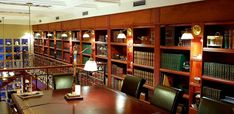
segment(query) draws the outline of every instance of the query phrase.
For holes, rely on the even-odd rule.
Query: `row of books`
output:
[[[224,37],[223,41],[224,39],[223,44],[223,48],[230,49],[234,49],[234,29],[228,29],[230,30],[225,30],[224,32],[224,36],[223,39]]]
[[[152,86],[154,85],[154,73],[152,72],[147,71],[143,70],[135,69],[134,70],[133,74],[134,72],[134,76],[144,78],[146,80],[146,84]]]
[[[161,56],[161,68],[164,68],[173,70],[182,71],[183,69],[183,63],[184,63],[186,59],[184,58],[186,58],[185,55],[181,54],[167,53],[162,53]]]
[[[115,79],[117,78],[112,78],[112,82],[111,85],[112,83],[112,88],[117,90],[121,90],[123,82],[123,80]]]
[[[233,80],[234,82],[234,65],[225,64],[210,62],[204,62],[204,75],[205,75],[209,76],[223,79],[228,80]]]
[[[203,88],[203,93],[202,91],[203,95],[204,96],[212,99],[219,100],[220,100],[221,96],[221,93],[222,91],[218,89],[213,88],[205,86]]]
[[[122,67],[115,64],[112,64],[112,68],[111,66],[112,70],[112,74],[120,76],[123,76],[124,74],[124,68],[122,68]]]
[[[137,64],[151,66],[155,65],[153,64],[154,62],[154,53],[152,52],[148,52],[138,51],[134,51],[134,63]]]

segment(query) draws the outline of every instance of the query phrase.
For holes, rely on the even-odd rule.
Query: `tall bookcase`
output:
[[[148,82],[143,86],[151,90],[159,84],[180,88],[184,91],[183,97],[182,101],[185,113],[196,114],[197,110],[194,106],[198,100],[195,98],[201,94],[201,96],[207,96],[204,91],[217,90],[216,92],[220,94],[218,99],[224,99],[226,95],[233,97],[233,93],[228,91],[234,89],[233,81],[231,77],[233,77],[233,44],[233,34],[234,16],[230,15],[234,10],[232,0],[218,0],[214,2],[211,0],[207,0],[201,2],[164,7],[114,14],[102,16],[80,19],[71,20],[60,22],[38,25],[38,31],[45,34],[50,32],[54,34],[58,32],[66,32],[71,31],[71,40],[67,41],[62,40],[62,52],[57,41],[55,36],[45,44],[45,40],[35,39],[38,43],[35,46],[35,53],[45,55],[50,55],[50,45],[54,44],[55,50],[58,55],[60,50],[62,53],[62,60],[72,64],[73,51],[72,48],[75,44],[79,46],[77,58],[82,65],[92,55],[96,61],[104,62],[108,64],[106,75],[108,78],[108,86],[116,89],[120,89],[122,81],[127,74],[131,74],[134,76],[139,76],[145,78]],[[199,34],[193,34],[194,39],[190,40],[181,40],[180,38],[186,29],[192,32],[195,25],[199,25],[201,30]],[[82,37],[84,33],[93,30],[91,41],[87,41]],[[222,44],[214,45],[213,37],[223,37]],[[125,39],[116,39],[117,35],[121,31],[128,37]],[[88,52],[78,53],[87,47],[89,48]],[[57,55],[54,59],[61,60],[60,56]],[[39,43],[44,41],[44,47],[40,48],[41,43]],[[193,9],[199,9],[204,12],[199,12]],[[214,10],[206,10],[211,7]],[[48,51],[45,51],[48,45]],[[138,18],[140,14],[142,18]],[[225,67],[229,70],[224,70]]]
[[[182,90],[183,90],[183,98],[181,102],[184,106],[180,106],[186,109],[183,110],[187,110],[186,107],[188,107],[189,101],[189,92],[190,72],[190,56],[191,44],[191,40],[181,40],[181,36],[186,31],[184,30],[192,28],[190,24],[178,24],[174,25],[161,25],[160,30],[160,80],[160,84],[166,86],[178,88]]]
[[[143,78],[146,80],[146,84],[144,86],[149,89],[153,90],[155,85],[154,70],[154,61],[155,55],[154,51],[155,33],[155,27],[153,26],[148,26],[144,27],[134,27],[133,30],[133,65],[132,63],[133,71],[133,75],[139,77]]]

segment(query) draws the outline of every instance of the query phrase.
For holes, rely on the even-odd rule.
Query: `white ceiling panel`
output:
[[[89,15],[85,17],[89,17],[92,16],[103,15],[113,13],[123,12],[142,9],[156,7],[164,6],[183,3],[198,1],[203,1],[201,0],[146,0],[146,4],[145,6],[137,7],[132,7],[132,2],[135,1],[139,1],[137,0],[0,0],[0,17],[5,17],[6,21],[7,19],[11,20],[5,22],[11,22],[7,24],[23,24],[23,19],[27,24],[28,20],[28,16],[29,8],[26,4],[28,3],[32,3],[33,5],[31,8],[31,15],[32,23],[34,22],[38,22],[38,20],[44,20],[41,22],[48,22],[57,21],[59,21],[54,18],[58,16],[62,18],[59,18],[65,20],[77,18],[83,18],[82,13],[84,11],[89,11]],[[14,22],[15,19],[15,23]]]

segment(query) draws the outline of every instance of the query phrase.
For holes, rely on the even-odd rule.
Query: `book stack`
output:
[[[165,45],[168,46],[174,46],[175,44],[175,27],[170,26],[166,26],[168,27],[165,27]]]
[[[154,73],[152,72],[146,71],[144,70],[134,69],[134,76],[144,78],[146,80],[146,84],[150,86],[153,86],[154,79],[153,75],[154,77]]]
[[[52,41],[50,41],[49,44],[50,47],[54,47],[54,42]]]
[[[221,47],[228,49],[234,49],[234,29],[227,29],[229,30],[225,30],[224,33],[224,37],[223,46]]]
[[[233,82],[234,78],[234,65],[224,64],[212,62],[204,62],[204,75],[206,75],[212,77],[219,78],[227,80],[232,80]]]
[[[112,81],[111,85],[112,83],[112,88],[117,90],[121,90],[123,82],[124,81],[119,79],[113,78],[112,77]]]
[[[61,41],[57,41],[56,44],[56,48],[58,49],[62,49],[62,42]]]
[[[154,60],[154,53],[152,52],[148,52],[138,51],[134,51],[134,63],[137,64],[149,66],[153,66]]]
[[[209,87],[205,86],[204,85],[203,90],[202,94],[203,92],[203,96],[213,99],[218,100],[220,100],[221,96],[221,90]]]
[[[221,99],[221,101],[232,104],[234,105],[234,97],[227,96],[226,95],[224,99]]]
[[[181,54],[164,53],[163,54],[162,52],[161,59],[161,68],[164,68],[174,70],[181,71],[183,68],[183,64],[185,61],[185,55]]]
[[[115,75],[122,77],[124,74],[124,68],[121,67],[121,66],[114,64],[112,64],[112,74]]]

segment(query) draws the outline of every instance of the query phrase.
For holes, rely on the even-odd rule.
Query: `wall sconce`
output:
[[[189,40],[194,38],[192,34],[193,33],[188,32],[188,29],[186,29],[184,33],[182,35],[181,40]]]
[[[40,37],[42,35],[39,33],[35,33],[35,37]]]
[[[67,33],[62,33],[61,37],[63,38],[67,38],[68,37]]]
[[[47,37],[52,37],[54,35],[50,33],[49,34],[48,32]]]
[[[127,35],[130,36],[132,36],[132,32],[131,28],[127,28],[127,29],[120,30],[119,34],[117,35],[117,39],[126,39],[127,38],[125,34],[125,33],[122,32],[127,31]]]
[[[83,38],[90,38],[90,34],[93,34],[95,32],[92,30],[87,30],[89,31],[85,31],[83,35]]]
[[[126,36],[123,32],[123,30],[120,30],[120,32],[117,36],[118,39],[126,39]]]

